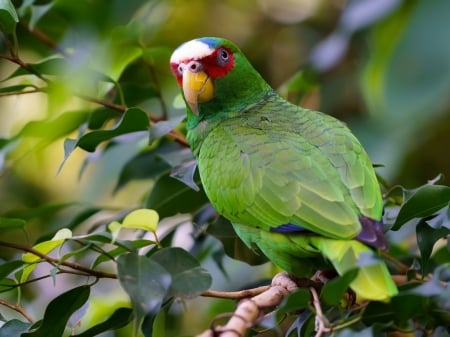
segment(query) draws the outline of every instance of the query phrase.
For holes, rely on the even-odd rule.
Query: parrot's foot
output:
[[[311,278],[311,280],[324,284],[338,276],[337,272],[333,269],[329,269],[325,270],[318,270]]]

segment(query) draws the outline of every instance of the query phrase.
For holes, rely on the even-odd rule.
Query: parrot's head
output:
[[[236,111],[253,102],[260,96],[271,89],[247,60],[243,54],[236,45],[225,39],[213,37],[203,37],[186,42],[179,46],[173,53],[170,60],[171,68],[182,90],[183,96],[189,110],[197,116],[202,115],[207,116],[221,112]]]

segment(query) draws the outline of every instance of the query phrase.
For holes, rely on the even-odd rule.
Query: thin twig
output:
[[[26,319],[31,323],[35,323],[34,322],[33,318],[29,315],[23,307],[19,305],[15,305],[7,302],[4,300],[0,299],[0,305],[2,305],[11,309],[19,313]]]
[[[321,337],[324,333],[331,332],[331,330],[328,326],[328,321],[324,314],[323,313],[320,302],[318,294],[315,288],[314,287],[310,287],[309,289],[312,295],[313,299],[313,305],[315,309],[316,313],[316,333],[315,337]]]
[[[201,296],[206,297],[218,298],[227,299],[231,299],[238,300],[255,296],[260,294],[265,291],[267,291],[270,287],[268,284],[267,286],[263,286],[251,289],[247,289],[239,291],[229,292],[212,290],[208,290],[202,293]]]
[[[58,265],[62,265],[85,273],[88,275],[100,278],[106,278],[117,279],[117,275],[115,274],[103,272],[88,268],[76,263],[68,261],[61,261],[58,259],[54,258],[42,253],[31,247],[26,246],[18,244],[0,241],[0,246],[7,247],[31,253],[41,258],[49,263],[53,265],[57,264]]]
[[[65,56],[67,56],[67,53],[53,40],[47,35],[37,28],[35,26],[33,29],[26,23],[21,20],[20,22],[21,26],[25,28],[30,34],[34,35],[37,39],[41,41],[52,49],[60,53]]]

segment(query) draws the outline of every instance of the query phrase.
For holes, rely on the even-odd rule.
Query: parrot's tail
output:
[[[332,263],[338,274],[342,275],[348,271],[358,267],[358,273],[356,277],[350,284],[350,288],[355,291],[358,297],[363,299],[387,302],[399,292],[384,262],[378,258],[372,250],[359,241],[353,240],[352,241],[321,238],[317,238],[313,243],[328,260]]]

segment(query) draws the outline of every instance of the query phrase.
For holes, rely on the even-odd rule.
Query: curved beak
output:
[[[214,96],[214,86],[212,81],[210,77],[204,72],[201,64],[197,61],[192,61],[187,64],[183,72],[183,76],[182,85],[184,96],[186,101],[193,113],[197,115],[199,114],[198,107],[198,103],[202,103],[211,100]]]

